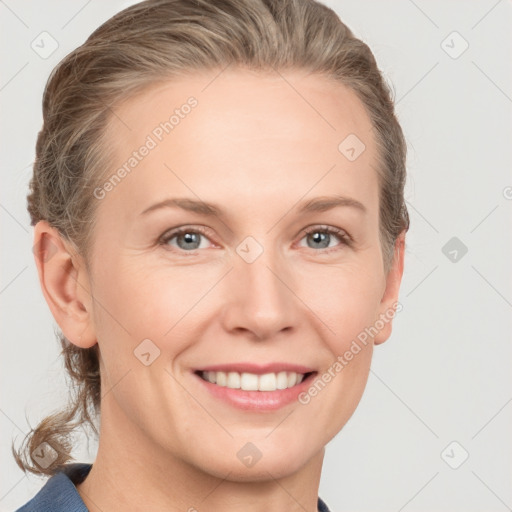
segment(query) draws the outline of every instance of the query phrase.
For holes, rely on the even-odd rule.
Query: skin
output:
[[[88,478],[76,487],[90,511],[147,510],[269,511],[315,511],[325,445],[339,432],[356,409],[366,385],[374,345],[384,342],[391,335],[391,321],[306,405],[295,402],[273,412],[242,411],[211,397],[191,371],[205,365],[246,361],[262,363],[277,361],[307,365],[323,374],[365,328],[372,324],[397,301],[403,271],[404,233],[398,239],[390,272],[384,270],[379,235],[378,210],[377,153],[371,122],[361,102],[351,90],[324,77],[297,71],[275,74],[233,69],[222,72],[199,73],[154,86],[117,107],[105,139],[120,167],[154,128],[193,95],[199,104],[101,201],[97,210],[89,273],[80,254],[44,220],[35,225],[36,260],[42,291],[57,322],[68,340],[85,349],[99,343],[102,386],[100,439],[97,457]],[[226,212],[221,219],[167,207],[142,216],[141,211],[168,197],[185,197],[215,203]],[[362,202],[367,212],[348,207],[298,215],[299,202],[336,193]],[[196,246],[178,237],[159,244],[158,239],[172,227],[208,227],[207,235],[198,235]],[[326,247],[303,228],[329,226],[344,230],[355,240],[350,247],[331,234]],[[337,148],[346,135],[355,133],[367,148],[355,161],[349,161]],[[132,352],[146,338],[160,348],[160,355],[147,367]],[[244,260],[235,250],[250,235],[264,250],[252,264]],[[253,467],[245,467],[235,454],[249,441],[263,454]],[[44,261],[43,255],[52,243],[53,256]]]

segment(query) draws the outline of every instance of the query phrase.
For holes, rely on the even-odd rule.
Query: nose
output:
[[[241,258],[234,262],[234,267],[226,278],[224,293],[225,305],[223,312],[223,320],[226,329],[230,332],[240,331],[248,332],[257,340],[269,339],[277,336],[283,331],[290,331],[298,326],[301,315],[301,302],[294,292],[294,283],[296,279],[289,264],[281,258],[277,257],[273,251],[265,250],[252,264]]]

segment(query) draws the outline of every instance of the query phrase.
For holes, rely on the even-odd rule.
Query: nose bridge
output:
[[[236,281],[236,290],[232,305],[238,313],[236,321],[242,326],[255,331],[266,331],[268,335],[272,331],[279,330],[294,324],[297,303],[293,291],[293,278],[289,268],[283,260],[280,251],[270,245],[271,235],[260,241],[248,236],[236,249],[237,259],[234,265],[234,273],[233,277]]]
[[[283,283],[287,277],[284,273],[289,273],[284,271],[283,261],[277,248],[271,246],[270,240],[273,237],[267,236],[264,242],[257,242],[260,247],[254,247],[254,243],[249,240],[244,243],[249,247],[249,251],[246,255],[250,255],[250,259],[240,255],[244,247],[237,251],[242,261],[238,261],[239,273],[245,279],[254,297],[264,299],[266,304],[270,304],[277,301],[283,295],[287,296],[290,293]],[[255,258],[253,262],[251,258]]]

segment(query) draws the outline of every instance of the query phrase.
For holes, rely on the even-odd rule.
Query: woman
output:
[[[360,401],[368,376],[373,347],[390,337],[403,270],[404,243],[409,221],[404,196],[406,146],[390,95],[371,52],[325,5],[309,0],[176,0],[149,0],[129,7],[106,22],[56,67],[47,84],[43,104],[44,125],[39,135],[28,206],[34,228],[34,252],[42,291],[60,330],[65,364],[76,388],[68,410],[43,420],[29,435],[15,457],[22,470],[51,476],[45,487],[19,511],[202,510],[329,510],[318,494],[325,445],[343,428]],[[71,434],[77,426],[89,424],[97,434],[95,419],[99,424],[98,454],[93,464],[71,463]]]

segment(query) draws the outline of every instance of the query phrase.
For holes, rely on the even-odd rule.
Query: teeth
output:
[[[227,376],[225,372],[207,372],[207,373],[211,374],[213,380],[213,383],[215,383],[220,386],[227,386]],[[211,383],[212,381],[212,380],[208,379]]]
[[[258,390],[258,384],[259,378],[257,375],[248,373],[243,373],[241,374],[240,383],[240,388],[244,390]]]
[[[202,373],[203,378],[211,383],[234,389],[239,389],[251,391],[259,390],[260,391],[274,391],[278,389],[286,389],[298,384],[304,379],[304,374],[300,374],[293,372],[288,372],[284,371],[276,373],[269,373],[261,375],[248,373],[228,372],[223,372],[207,371]]]
[[[289,373],[291,374],[288,374],[288,380],[287,384],[289,388],[290,387],[296,384],[298,379],[298,378],[297,374],[293,373]]]

